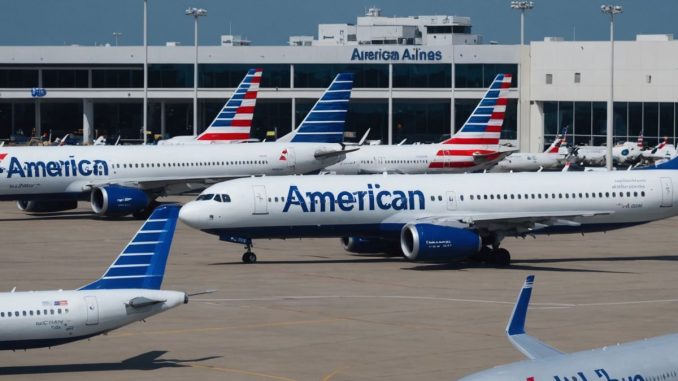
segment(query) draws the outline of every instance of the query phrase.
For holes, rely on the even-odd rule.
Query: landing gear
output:
[[[251,251],[252,245],[251,241],[248,241],[248,242],[245,247],[246,251],[243,255],[242,258],[242,262],[245,263],[256,263],[257,259],[256,254],[255,254]]]
[[[494,249],[486,246],[481,249],[480,252],[470,257],[469,256],[469,261],[477,263],[485,263],[493,265],[497,267],[506,267],[510,265],[510,254],[508,250],[501,248],[496,248]]]
[[[135,219],[140,220],[144,220],[148,219],[157,206],[161,205],[158,201],[154,200],[150,202],[148,206],[141,210],[132,213],[132,215]]]

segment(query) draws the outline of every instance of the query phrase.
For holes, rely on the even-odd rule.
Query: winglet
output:
[[[562,353],[533,337],[526,334],[525,327],[527,312],[531,296],[534,279],[534,275],[529,275],[526,279],[516,301],[513,311],[506,328],[507,337],[514,347],[530,359],[540,358],[561,355]]]
[[[338,143],[343,143],[346,116],[354,79],[353,73],[339,73],[319,99],[297,129],[282,137],[277,141],[284,142]]]
[[[80,288],[80,290],[107,289],[160,289],[163,278],[172,240],[176,226],[180,205],[167,204],[157,207],[116,259],[109,267],[101,278],[87,285]]]
[[[506,333],[510,336],[525,333],[525,324],[528,306],[531,296],[534,279],[534,275],[529,275],[526,279],[518,297],[506,329]]]
[[[205,131],[197,137],[197,140],[204,141],[237,141],[249,139],[253,118],[254,109],[262,75],[262,69],[258,68],[251,68],[247,73],[237,88],[216,117]]]

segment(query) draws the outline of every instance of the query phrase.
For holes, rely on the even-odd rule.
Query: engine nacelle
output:
[[[141,210],[147,207],[151,201],[150,197],[142,190],[114,185],[109,186],[93,188],[90,199],[92,209],[96,214],[104,216],[124,216]]]
[[[32,200],[30,201],[17,201],[17,205],[20,210],[26,212],[35,213],[56,212],[70,210],[77,208],[77,200],[69,200],[47,201],[36,201]]]
[[[344,249],[345,250],[352,253],[364,254],[371,253],[386,253],[390,254],[399,252],[399,247],[397,246],[397,242],[390,242],[382,239],[363,237],[342,237],[341,242]]]
[[[480,251],[482,247],[482,239],[477,233],[469,229],[459,228],[429,224],[406,224],[401,231],[401,248],[406,258],[413,261],[447,261],[462,260]]]

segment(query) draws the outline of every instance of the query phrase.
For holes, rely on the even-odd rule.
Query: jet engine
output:
[[[476,232],[468,229],[430,224],[406,224],[401,231],[401,246],[403,253],[407,259],[414,261],[446,261],[463,260],[480,251],[482,247],[482,239]]]
[[[110,217],[113,216],[123,216],[143,210],[150,204],[151,200],[149,196],[143,191],[138,189],[113,185],[109,186],[93,188],[90,199],[92,210],[98,215]]]
[[[56,212],[70,210],[77,208],[77,200],[68,200],[46,201],[33,201],[35,200],[27,201],[17,201],[17,205],[20,210],[26,212],[35,213],[52,212]]]
[[[352,253],[364,254],[371,253],[383,253],[400,255],[400,250],[396,242],[390,242],[384,239],[363,237],[342,237],[341,242],[344,249],[345,250]]]

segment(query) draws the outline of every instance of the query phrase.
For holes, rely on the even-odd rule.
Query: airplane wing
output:
[[[183,178],[169,177],[164,177],[146,178],[145,180],[141,181],[132,178],[126,179],[115,179],[115,181],[91,181],[83,186],[84,190],[90,189],[96,187],[111,185],[120,185],[120,186],[136,188],[143,190],[158,190],[175,185],[186,185],[190,188],[189,184],[211,185],[223,181],[240,177],[248,177],[246,176],[226,176],[206,178],[202,176],[188,176]]]
[[[466,213],[452,213],[441,216],[432,216],[416,220],[417,223],[427,222],[432,224],[441,225],[448,225],[458,227],[460,223],[476,230],[490,232],[501,232],[505,235],[524,235],[536,230],[552,226],[568,226],[575,227],[581,225],[579,221],[582,217],[588,217],[606,215],[614,213],[613,211],[607,211],[603,210],[595,211],[554,211],[542,212],[538,211],[524,212],[510,212],[476,213],[472,214]]]
[[[533,359],[562,355],[563,353],[532,336],[528,335],[525,330],[525,325],[526,317],[534,280],[534,275],[529,275],[526,279],[522,289],[519,294],[511,316],[506,328],[506,334],[509,341],[522,353],[528,358]]]
[[[317,159],[323,159],[331,157],[339,156],[345,154],[359,150],[359,147],[353,146],[349,148],[343,145],[342,149],[338,150],[319,150],[314,153],[314,157]]]

